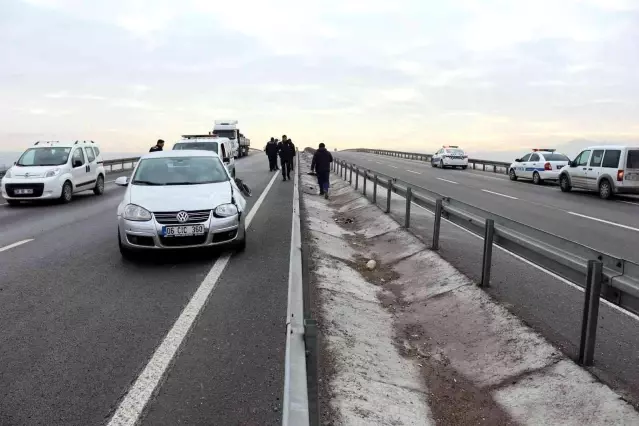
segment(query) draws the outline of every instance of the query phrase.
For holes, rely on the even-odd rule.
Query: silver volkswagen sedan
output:
[[[246,201],[217,154],[213,152],[181,150],[149,153],[140,159],[130,178],[122,176],[115,181],[116,185],[128,187],[117,210],[119,247],[123,257],[128,258],[136,252],[146,250],[178,249],[232,245],[242,251],[246,245],[246,234],[245,225]]]

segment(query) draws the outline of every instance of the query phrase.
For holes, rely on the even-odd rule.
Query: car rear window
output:
[[[603,161],[602,166],[602,167],[607,168],[617,168],[619,164],[619,162],[621,151],[619,150],[606,150]]]
[[[210,151],[218,153],[218,142],[189,142],[187,143],[176,143],[173,148],[173,150],[199,150]]]
[[[639,150],[629,150],[628,152],[627,163],[626,167],[632,169],[639,169]]]
[[[445,149],[446,153],[454,155],[464,155],[464,151],[460,149]]]
[[[546,161],[570,161],[568,157],[562,154],[544,154],[544,157]]]

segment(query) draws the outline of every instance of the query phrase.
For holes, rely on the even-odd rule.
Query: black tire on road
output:
[[[511,181],[516,181],[518,178],[516,174],[514,169],[511,168],[509,172],[509,177]]]
[[[5,200],[9,206],[16,206],[20,204],[19,200],[18,200],[9,199]]]
[[[104,185],[105,185],[104,181],[104,177],[101,175],[99,175],[96,182],[96,185],[93,190],[94,194],[98,196],[103,195],[104,191]]]
[[[73,197],[73,187],[70,181],[66,181],[63,186],[61,194],[60,201],[65,204],[70,203]]]
[[[534,172],[533,177],[533,183],[537,185],[541,185],[543,182],[543,181],[540,176],[538,172]]]
[[[469,167],[467,166],[463,166],[461,167],[463,171],[464,170],[465,170]]]
[[[568,177],[564,174],[562,175],[561,175],[559,180],[561,192],[567,192],[571,191],[572,188],[569,181]]]
[[[599,185],[599,194],[600,198],[606,200],[611,198],[613,194],[612,191],[612,187],[608,179],[602,179]]]
[[[445,168],[443,160],[440,160],[440,165],[438,166],[442,169],[443,169]]]

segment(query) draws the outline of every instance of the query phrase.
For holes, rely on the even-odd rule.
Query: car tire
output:
[[[560,176],[559,181],[560,188],[562,192],[570,192],[572,188],[568,179],[567,175],[564,174]]]
[[[509,177],[511,181],[517,181],[518,178],[516,174],[514,169],[511,168],[509,172]]]
[[[93,190],[94,194],[98,196],[103,195],[104,191],[104,186],[105,184],[103,175],[99,175],[96,182],[96,185]]]
[[[463,170],[465,170],[469,167],[467,166],[462,166],[461,169]]]
[[[440,160],[439,166],[442,170],[443,169],[445,168],[443,160]]]
[[[63,185],[60,198],[60,202],[64,204],[70,203],[73,197],[73,187],[70,181],[66,181]]]
[[[431,159],[431,165],[433,168],[437,166],[435,164]]]
[[[9,206],[16,206],[20,204],[19,200],[7,199],[5,200]]]
[[[540,176],[538,172],[534,172],[533,177],[533,182],[535,185],[539,185],[543,184],[543,181]]]
[[[612,196],[612,187],[610,183],[607,179],[602,179],[599,185],[599,194],[600,198],[606,200],[611,198]]]

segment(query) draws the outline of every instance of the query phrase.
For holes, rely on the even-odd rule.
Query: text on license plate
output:
[[[639,173],[629,173],[626,175],[626,179],[628,180],[635,181],[639,181]]]
[[[15,189],[14,192],[17,195],[24,195],[33,194],[33,189]]]
[[[167,237],[177,237],[188,236],[201,235],[205,233],[204,225],[182,225],[178,226],[164,226],[162,230],[162,234]]]

